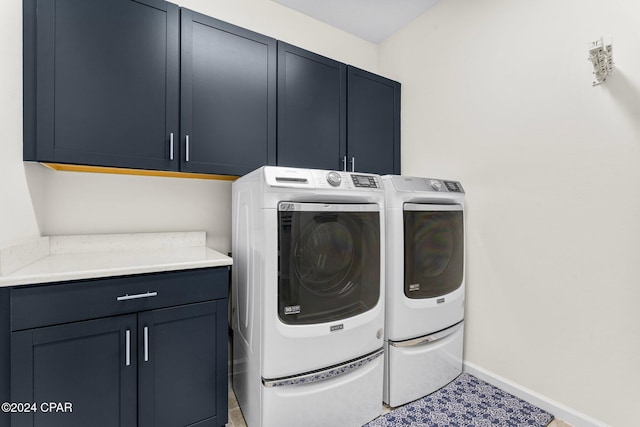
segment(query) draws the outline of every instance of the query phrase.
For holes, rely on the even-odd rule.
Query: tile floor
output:
[[[244,419],[231,386],[229,386],[228,403],[229,408],[228,415],[228,427],[247,427]]]
[[[231,387],[229,387],[229,409],[228,416],[229,420],[227,426],[228,427],[247,427],[236,399]],[[546,427],[574,427],[567,423],[560,420],[554,420]],[[388,407],[383,409],[383,413],[388,411]]]

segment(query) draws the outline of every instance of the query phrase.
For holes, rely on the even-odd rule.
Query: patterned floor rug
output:
[[[512,395],[469,374],[463,373],[453,381],[434,393],[398,408],[371,421],[362,427],[437,427],[441,426],[456,427],[489,427],[496,426],[519,427],[540,427],[547,426],[553,419],[552,415]]]

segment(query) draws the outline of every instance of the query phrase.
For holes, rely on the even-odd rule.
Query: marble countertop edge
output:
[[[78,280],[212,267],[230,266],[233,262],[232,258],[205,246],[204,232],[175,233],[138,233],[123,235],[74,236],[69,239],[43,238],[20,242],[16,245],[0,248],[0,287],[50,283]],[[68,240],[72,244],[60,249],[59,243]],[[127,239],[131,239],[132,243],[131,247],[126,246]],[[53,251],[49,246],[54,244],[58,245]],[[96,242],[97,249],[90,244]]]
[[[20,275],[13,277],[0,278],[0,287],[6,287],[55,283],[70,281],[84,280],[131,275],[150,273],[175,271],[202,268],[228,266],[232,264],[224,261],[212,262],[200,261],[202,262],[179,263],[125,268],[111,268],[99,270],[91,270],[68,272],[53,273],[45,275]]]

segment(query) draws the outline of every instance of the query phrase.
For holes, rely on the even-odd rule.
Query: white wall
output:
[[[640,371],[636,368],[640,357],[640,195],[640,35],[638,29],[639,3],[629,0],[539,0],[444,0],[380,46],[378,71],[402,82],[402,157],[404,174],[459,179],[468,196],[467,234],[468,240],[466,360],[595,418],[618,427],[638,425],[637,404],[640,400]],[[592,67],[588,58],[588,43],[606,34],[612,35],[616,72],[604,86],[592,87]]]
[[[2,63],[0,70],[0,248],[12,241],[35,237],[39,237],[39,229],[22,161],[22,58],[22,47],[21,0],[12,0],[11,4],[2,4],[3,11],[0,15],[0,56]]]
[[[3,11],[0,17],[0,55],[2,62],[0,69],[0,130],[0,246],[19,240],[40,235],[192,230],[206,230],[208,245],[225,253],[230,249],[230,215],[231,183],[225,181],[110,175],[51,171],[35,164],[23,164],[22,159],[22,0],[10,0],[3,3]],[[273,37],[341,61],[375,72],[377,65],[377,46],[362,40],[268,0],[181,0],[174,3]]]
[[[270,0],[178,0],[174,2],[182,6],[289,43],[345,63],[375,72],[377,68],[377,45],[372,44]]]
[[[411,25],[378,48],[267,0],[184,0],[179,4],[403,82],[402,145],[404,174],[460,179],[468,192],[468,314],[466,360],[592,416],[619,427],[636,424],[633,402],[640,401],[640,376],[634,362],[640,361],[640,311],[634,307],[640,299],[640,193],[635,187],[640,177],[640,59],[637,54],[640,37],[636,24],[640,6],[629,0],[596,1],[444,0]],[[0,245],[41,234],[185,230],[206,229],[210,245],[224,252],[230,248],[230,183],[213,181],[55,172],[22,163],[21,60],[21,0],[5,1],[0,19],[0,130]],[[605,33],[614,36],[615,76],[603,86],[593,88],[587,44]]]

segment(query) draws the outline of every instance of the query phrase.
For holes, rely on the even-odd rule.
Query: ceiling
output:
[[[439,0],[272,0],[274,1],[373,43],[378,44],[423,13]]]

